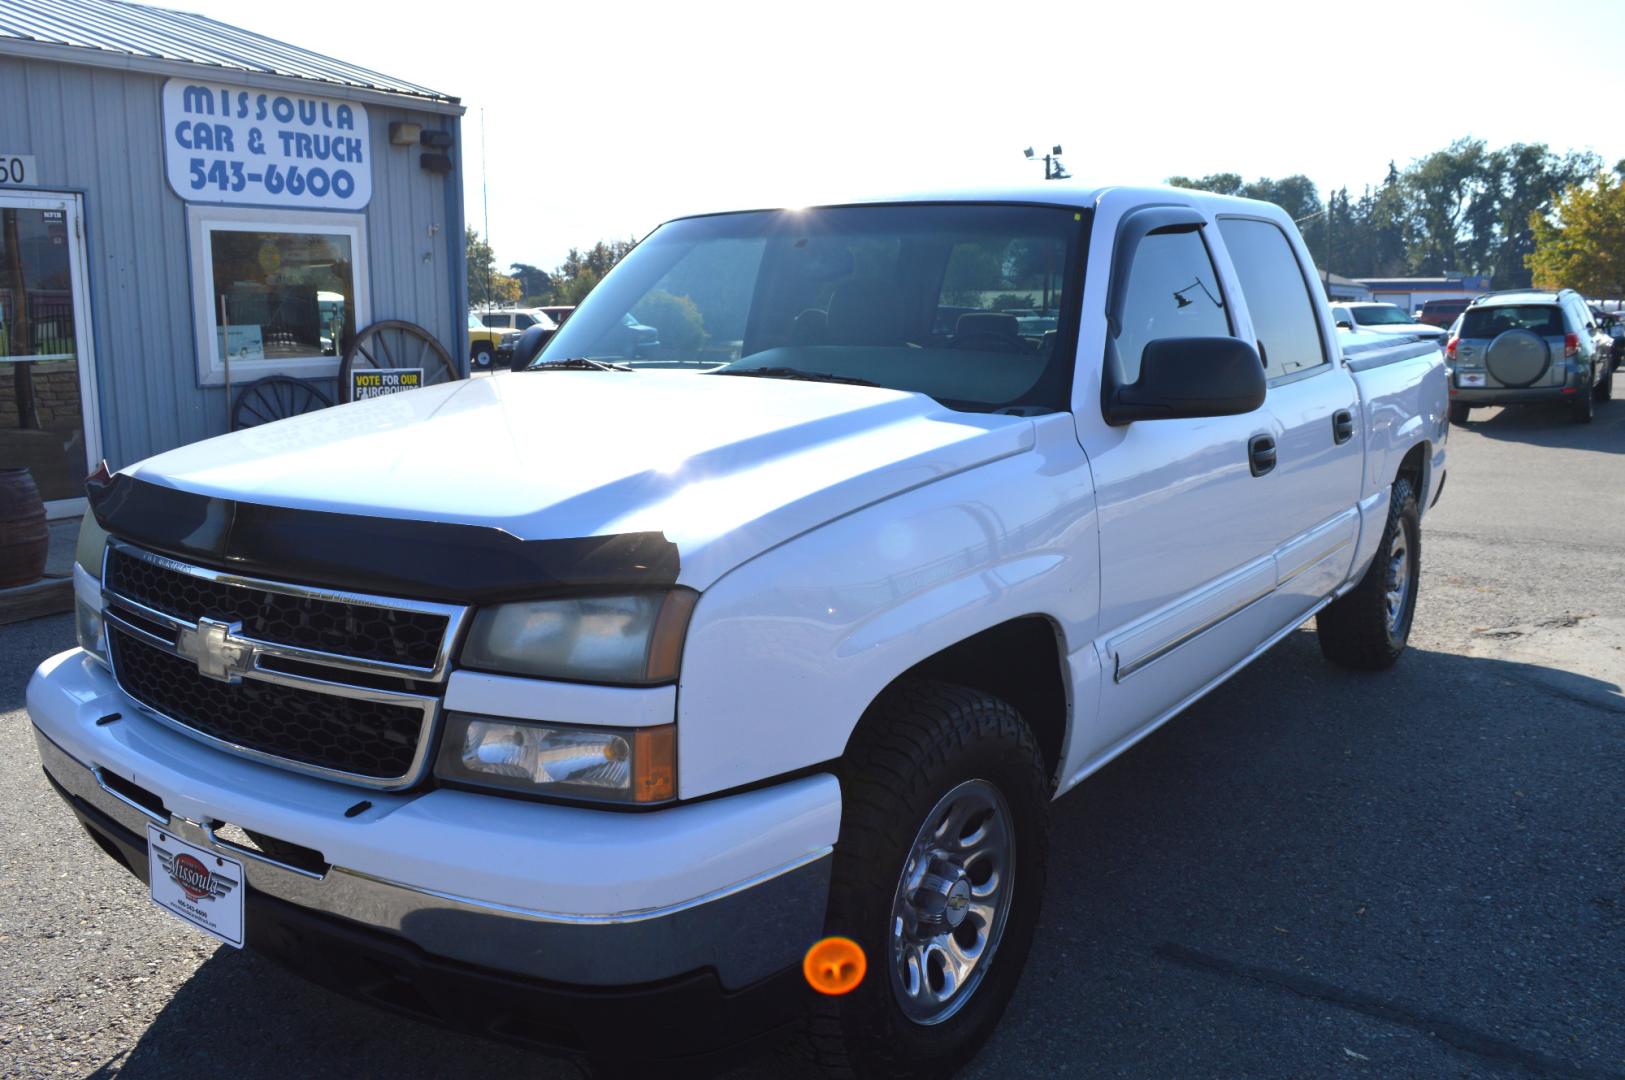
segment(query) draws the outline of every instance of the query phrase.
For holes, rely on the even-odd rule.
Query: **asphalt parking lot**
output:
[[[1353,675],[1327,667],[1307,629],[1058,803],[1045,914],[1024,981],[999,1033],[963,1075],[1148,1077],[1503,1076],[1625,1077],[1625,465],[1625,401],[1601,407],[1595,424],[1574,427],[1560,411],[1482,412],[1452,436],[1448,489],[1423,526],[1423,586],[1410,652],[1386,675]],[[72,644],[65,615],[0,630],[0,1076],[577,1076],[576,1067],[381,1014],[306,985],[253,955],[215,944],[150,905],[140,884],[94,848],[42,780],[22,704],[24,681],[37,659]],[[788,1051],[734,1072],[734,1077],[807,1075]]]

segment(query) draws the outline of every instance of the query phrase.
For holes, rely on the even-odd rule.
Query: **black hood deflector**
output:
[[[466,604],[612,590],[671,587],[681,568],[677,546],[657,531],[574,538],[523,540],[503,530],[487,526],[387,518],[260,505],[181,491],[122,474],[87,481],[88,500],[99,524],[113,536],[159,552],[231,572],[337,589]]]

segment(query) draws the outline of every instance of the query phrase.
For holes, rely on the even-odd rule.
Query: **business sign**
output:
[[[32,186],[37,184],[35,156],[0,153],[0,187],[9,186]]]
[[[351,402],[382,397],[423,386],[423,368],[406,369],[364,370],[351,369]]]
[[[173,78],[163,88],[166,171],[171,188],[187,202],[313,209],[361,210],[371,196],[371,148],[366,109],[360,104],[298,94],[279,93]]]

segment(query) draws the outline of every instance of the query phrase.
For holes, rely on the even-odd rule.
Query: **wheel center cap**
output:
[[[940,865],[924,876],[912,897],[912,905],[916,919],[921,929],[928,933],[955,929],[962,923],[969,910],[971,899],[970,882],[961,868]]]

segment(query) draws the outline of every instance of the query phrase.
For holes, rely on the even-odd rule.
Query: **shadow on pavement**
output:
[[[1325,665],[1309,632],[1300,632],[1058,803],[1044,918],[1021,988],[998,1033],[965,1075],[1323,1075],[1350,1065],[1343,1047],[1360,1047],[1378,1073],[1414,1075],[1526,1069],[1604,1075],[1625,1036],[1625,970],[1618,962],[1625,935],[1625,708],[1616,685],[1547,668],[1413,649],[1388,674],[1350,674]],[[222,947],[174,996],[116,1071],[132,1078],[226,1072],[236,1076],[578,1075],[574,1066],[379,1013],[304,984],[259,958]],[[736,1074],[784,1079],[808,1074],[785,1050]]]
[[[1486,417],[1486,409],[1475,410],[1468,429],[1491,439],[1521,442],[1543,447],[1616,453],[1625,453],[1625,400],[1596,403],[1594,419],[1590,424],[1578,424],[1572,418],[1567,406],[1560,404],[1537,404],[1502,408],[1495,415]],[[1625,369],[1615,375],[1617,393],[1625,399]]]

